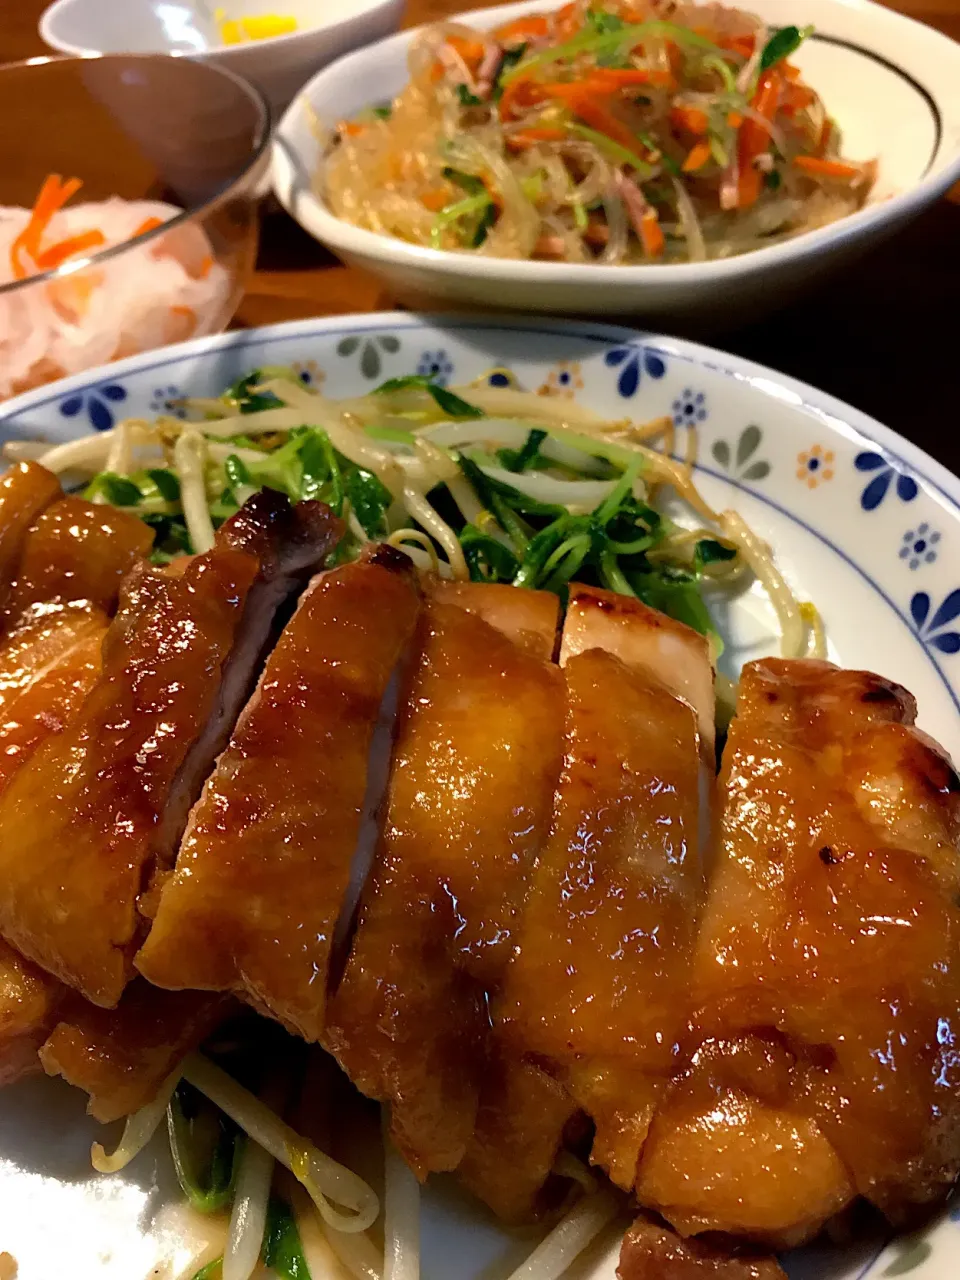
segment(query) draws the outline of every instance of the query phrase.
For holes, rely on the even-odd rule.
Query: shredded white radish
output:
[[[581,1199],[561,1220],[529,1256],[523,1264],[510,1275],[509,1280],[558,1280],[575,1259],[618,1213],[621,1204],[609,1190],[600,1190]]]
[[[100,1143],[94,1143],[91,1148],[91,1162],[94,1169],[101,1173],[114,1173],[126,1167],[148,1144],[163,1120],[168,1106],[181,1075],[180,1067],[164,1081],[155,1097],[141,1109],[127,1117],[120,1142],[112,1154],[108,1154]]]
[[[0,296],[0,399],[55,379],[98,366],[117,358],[213,331],[222,323],[231,288],[229,274],[216,262],[206,233],[193,221],[111,258],[91,263],[97,252],[129,241],[148,217],[168,222],[182,212],[177,207],[157,201],[127,201],[116,197],[103,201],[68,205],[52,216],[42,236],[41,250],[90,231],[102,232],[104,243],[66,259],[60,273],[49,280],[23,283],[21,287]],[[26,208],[0,207],[0,285],[15,281],[11,250],[32,215]],[[30,274],[41,269],[37,262],[23,262]]]
[[[203,1055],[192,1053],[183,1063],[183,1076],[294,1175],[309,1193],[325,1221],[341,1233],[363,1232],[379,1215],[379,1200],[372,1188],[360,1177],[322,1152],[312,1143],[300,1136],[261,1101]],[[350,1213],[338,1211],[331,1202],[344,1206]]]
[[[384,1186],[384,1261],[383,1280],[420,1280],[420,1187],[416,1177],[391,1142],[389,1134],[389,1117],[385,1107],[382,1116],[384,1143],[385,1181]]]
[[[248,1137],[241,1157],[222,1268],[222,1280],[250,1280],[258,1264],[262,1246],[266,1221],[271,1183],[275,1164],[274,1157],[256,1142]]]

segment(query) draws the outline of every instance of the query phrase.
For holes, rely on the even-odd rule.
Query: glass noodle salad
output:
[[[772,29],[756,16],[717,4],[699,5],[667,0],[575,0],[557,11],[520,17],[489,33],[448,21],[429,26],[415,39],[409,54],[410,82],[392,105],[374,107],[336,125],[320,175],[321,193],[338,216],[360,227],[438,249],[510,258],[610,264],[699,261],[741,254],[846,216],[862,205],[875,178],[875,163],[842,159],[840,131],[790,58],[811,30],[789,26]]]
[[[776,610],[784,656],[823,654],[823,632],[813,606],[797,602],[765,545],[735,511],[714,512],[693,483],[693,429],[681,441],[670,417],[642,424],[605,420],[581,404],[522,391],[508,371],[498,371],[495,387],[487,374],[469,387],[448,389],[426,375],[393,378],[366,396],[334,401],[306,387],[292,368],[257,369],[217,398],[185,400],[181,410],[190,416],[136,420],[54,447],[19,441],[4,446],[8,458],[34,457],[63,477],[84,479],[87,497],[133,510],[156,530],[154,560],[161,562],[211,546],[214,530],[262,486],[277,489],[293,500],[322,499],[345,520],[347,532],[336,553],[341,561],[353,558],[373,539],[399,546],[422,568],[450,578],[545,589],[562,596],[573,579],[637,597],[711,637],[718,655],[722,646],[710,609],[710,593],[760,581]]]

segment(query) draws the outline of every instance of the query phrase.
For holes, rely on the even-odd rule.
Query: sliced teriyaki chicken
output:
[[[319,564],[337,540],[338,524],[322,504],[306,503],[293,508],[279,495],[264,490],[218,531],[214,548],[171,573],[136,567],[123,582],[120,608],[103,643],[101,676],[68,727],[43,743],[13,777],[0,799],[0,933],[17,949],[94,1002],[108,1008],[116,1004],[131,973],[131,958],[143,930],[137,902],[154,875],[170,867],[189,811],[251,685],[277,613],[308,571]]]
[[[133,514],[105,505],[94,504],[76,496],[60,496],[46,508],[28,531],[3,613],[8,626],[15,625],[40,606],[45,613],[54,602],[62,605],[82,603],[110,614],[115,610],[121,581],[137,561],[148,553],[153,541],[153,531]]]
[[[661,681],[709,686],[711,670],[705,641],[636,602],[577,587],[571,593],[561,652],[567,689],[565,752],[552,830],[533,877],[518,948],[508,970],[503,1001],[497,1009],[504,1038],[516,1052],[545,1059],[597,1126],[591,1157],[622,1188],[632,1188],[638,1156],[657,1102],[675,1070],[703,892],[700,735],[695,710]],[[699,668],[691,673],[673,669],[677,653]]]
[[[55,476],[37,463],[24,462],[10,466],[0,477],[0,608],[6,605],[10,588],[19,563],[24,539],[37,516],[53,501],[62,495],[60,484]]]
[[[641,1217],[635,1221],[624,1235],[616,1280],[787,1280],[775,1257],[754,1255],[697,1239],[683,1239],[664,1226]]]
[[[191,816],[174,875],[166,882],[151,932],[136,962],[143,975],[161,987],[233,991],[308,1040],[317,1041],[323,1030],[328,970],[337,927],[348,893],[369,792],[382,791],[371,750],[390,684],[412,638],[421,597],[409,558],[390,547],[381,547],[370,557],[318,575],[309,586],[265,668],[258,687]]]
[[[692,1065],[656,1120],[641,1166],[638,1195],[684,1231],[723,1229],[784,1245],[810,1236],[858,1192],[895,1219],[945,1194],[960,1170],[960,857],[960,786],[952,766],[932,742],[913,728],[915,702],[903,689],[869,673],[838,670],[827,663],[768,659],[746,667],[723,762],[720,852],[698,948]]]
[[[563,706],[562,678],[551,661],[559,606],[557,597],[494,586],[460,584],[452,591],[438,587],[424,609],[417,634],[417,660],[403,694],[384,825],[375,863],[363,898],[351,955],[331,1009],[325,1040],[355,1084],[368,1095],[391,1103],[392,1139],[419,1175],[458,1166],[474,1128],[480,1084],[486,1072],[487,999],[498,987],[515,935],[529,868],[547,832],[560,759]]]
[[[40,743],[62,729],[72,719],[100,674],[101,646],[109,624],[108,613],[114,609],[121,576],[149,549],[153,534],[142,522],[127,513],[62,496],[45,509],[22,540],[20,557],[5,608],[6,632],[0,639],[0,791]],[[64,988],[52,977],[0,942],[0,1083],[8,1083],[17,1075],[40,1067],[36,1052],[56,1016]],[[51,486],[42,482],[38,491],[48,493]]]
[[[38,1070],[40,1065],[37,1053],[54,1021],[64,989],[57,981],[20,956],[12,947],[0,939],[0,1086],[7,1085],[22,1076]]]
[[[73,497],[62,497],[48,506],[28,532],[5,609],[6,633],[0,641],[0,789],[41,740],[60,729],[73,716],[100,674],[102,641],[114,611],[122,578],[148,552],[154,538],[151,529],[133,515]]]
[[[60,1020],[40,1049],[39,1058],[48,1075],[60,1075],[89,1094],[88,1113],[105,1124],[135,1112],[153,1098],[178,1063],[226,1018],[233,1007],[229,997],[212,997],[208,993],[160,991],[141,980],[130,982],[115,1010],[99,1008],[70,992],[60,1007]]]

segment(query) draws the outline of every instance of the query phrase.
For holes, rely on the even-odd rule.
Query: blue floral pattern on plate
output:
[[[111,405],[121,403],[127,399],[127,391],[123,386],[115,382],[107,382],[90,388],[84,392],[75,393],[62,400],[59,406],[59,413],[66,418],[77,418],[85,408],[86,414],[92,427],[99,431],[110,430],[114,425],[115,420]]]
[[[673,421],[675,426],[682,427],[694,427],[706,420],[708,413],[705,393],[686,387],[682,392],[673,402],[672,407]]]
[[[419,359],[416,369],[418,375],[430,377],[437,383],[443,386],[447,385],[454,372],[454,365],[448,355],[446,349],[425,350]]]
[[[172,384],[156,388],[150,403],[150,407],[153,412],[159,415],[173,416],[182,419],[186,419],[186,408],[182,402],[185,394],[178,386]]]
[[[910,604],[911,615],[918,633],[924,643],[945,654],[954,654],[960,651],[960,632],[953,630],[946,630],[947,625],[960,616],[960,587],[949,593],[930,618],[931,598],[927,592],[918,592],[913,595]]]
[[[663,378],[666,372],[666,365],[664,357],[653,349],[641,345],[616,347],[606,353],[604,359],[607,366],[620,369],[617,381],[617,388],[621,398],[632,398],[639,388],[643,373],[655,380]]]
[[[917,483],[912,476],[900,470],[882,454],[874,451],[864,451],[857,454],[854,464],[858,471],[876,473],[863,490],[860,499],[861,507],[866,511],[872,511],[879,507],[886,497],[891,485],[895,482],[895,492],[902,501],[909,502],[915,499],[919,490]]]
[[[916,528],[907,530],[903,536],[899,554],[900,560],[906,560],[910,570],[915,570],[922,564],[933,564],[938,556],[937,545],[941,539],[941,532],[931,529],[928,523],[923,521]]]

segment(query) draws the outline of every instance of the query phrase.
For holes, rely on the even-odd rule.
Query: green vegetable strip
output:
[[[174,1094],[168,1109],[168,1125],[171,1150],[178,1180],[191,1205],[201,1213],[213,1213],[224,1209],[232,1200],[242,1138],[236,1127],[222,1113],[203,1102],[197,1102],[195,1092],[181,1084]],[[206,1169],[201,1173],[197,1166],[203,1160],[197,1150],[201,1143],[199,1127],[203,1121],[216,1132]]]
[[[286,1202],[275,1197],[271,1197],[268,1208],[262,1255],[263,1263],[284,1280],[311,1280],[310,1272],[304,1255],[297,1225],[291,1210]]]
[[[814,30],[813,26],[808,26],[801,29],[795,26],[787,26],[780,29],[769,38],[761,54],[760,65],[761,71],[768,69],[780,61],[792,55]]]
[[[584,31],[564,44],[545,49],[524,60],[503,76],[504,86],[520,77],[529,75],[530,71],[573,58],[584,52],[600,54],[626,46],[632,47],[649,38],[665,37],[681,45],[705,50],[722,58],[722,50],[713,42],[691,30],[666,21],[654,20],[642,23],[630,25],[608,32]]]

